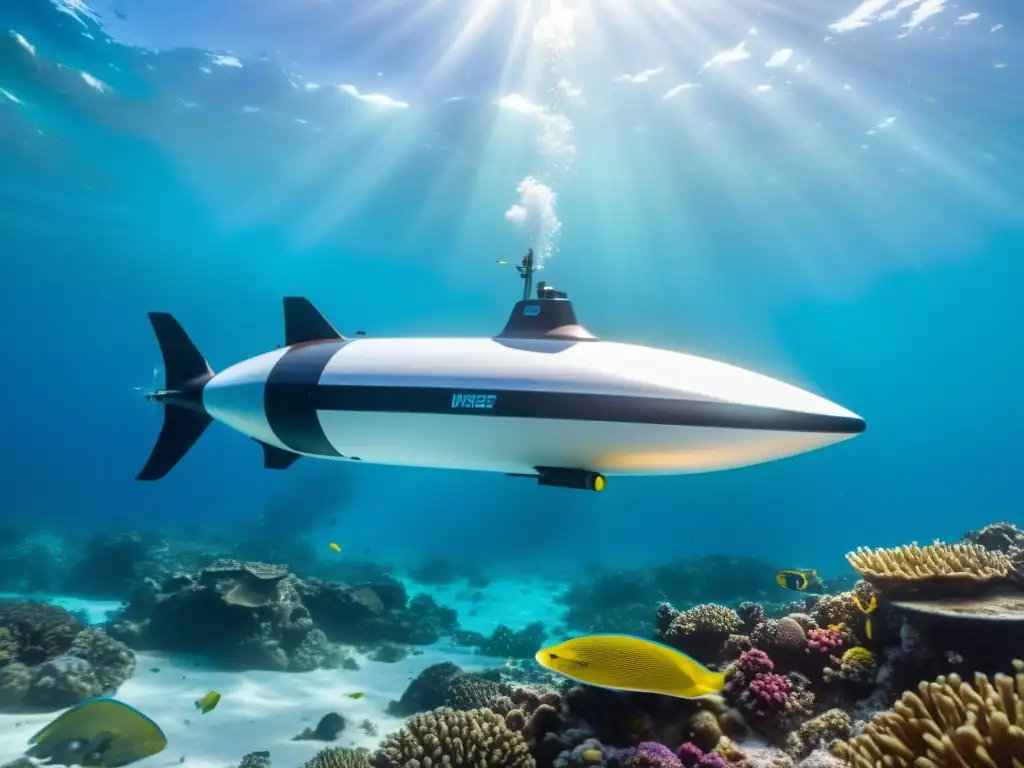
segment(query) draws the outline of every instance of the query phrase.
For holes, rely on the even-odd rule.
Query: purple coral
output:
[[[693,768],[704,759],[705,755],[701,749],[691,742],[686,742],[682,744],[677,752],[677,757],[685,768]]]
[[[716,752],[710,752],[705,754],[698,764],[698,768],[727,768],[727,762],[723,756]]]
[[[806,651],[809,653],[815,652],[827,654],[842,645],[843,641],[843,636],[839,631],[828,629],[813,629],[808,632],[808,641]]]
[[[637,747],[626,749],[620,754],[619,765],[623,768],[682,768],[682,764],[679,758],[668,747],[656,742],[641,742]]]
[[[785,709],[791,690],[791,685],[789,679],[783,675],[772,673],[758,673],[748,686],[748,691],[758,704],[757,709],[765,708],[774,710]]]

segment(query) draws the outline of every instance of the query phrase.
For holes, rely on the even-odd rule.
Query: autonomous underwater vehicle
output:
[[[284,298],[285,346],[215,373],[172,314],[148,313],[163,356],[166,388],[147,392],[146,398],[166,406],[160,436],[138,480],[157,480],[168,474],[215,419],[261,444],[266,468],[287,469],[301,456],[352,462],[487,471],[534,479],[544,485],[602,492],[609,476],[690,474],[742,467],[788,457],[843,441],[865,431],[865,421],[854,413],[802,389],[735,366],[679,352],[601,340],[580,324],[568,296],[541,281],[531,298],[535,266],[531,250],[516,267],[524,281],[523,298],[516,303],[502,332],[491,338],[345,338],[303,297]]]

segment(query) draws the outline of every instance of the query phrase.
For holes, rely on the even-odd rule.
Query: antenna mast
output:
[[[534,253],[531,247],[524,256],[520,265],[515,267],[524,281],[523,300],[529,300],[531,297],[534,271]]]

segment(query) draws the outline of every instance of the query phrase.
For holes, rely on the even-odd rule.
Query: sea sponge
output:
[[[871,584],[884,592],[887,597],[902,597],[926,593],[936,595],[970,592],[989,585],[1004,582],[1008,579],[1011,569],[1010,559],[1002,552],[991,552],[976,544],[945,544],[937,541],[922,548],[915,543],[898,548],[873,550],[862,547],[846,556],[851,565]]]
[[[375,768],[432,768],[443,765],[456,768],[535,768],[536,764],[522,735],[508,728],[503,717],[485,708],[468,711],[457,711],[446,707],[409,718],[404,727],[384,740],[371,759]]]
[[[919,684],[917,693],[906,691],[891,711],[876,714],[860,735],[834,745],[832,752],[858,768],[1009,768],[1024,763],[1024,661],[1013,660],[1014,676],[998,673],[991,682],[982,673],[975,673],[973,685],[954,674]]]
[[[708,710],[699,710],[689,719],[686,729],[688,740],[705,752],[714,750],[722,736],[722,732],[718,717],[712,712]]]
[[[318,752],[311,760],[304,764],[303,768],[368,768],[372,765],[369,750],[361,748],[356,749],[342,748],[328,748]]]

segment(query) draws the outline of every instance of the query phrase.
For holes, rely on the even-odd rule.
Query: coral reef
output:
[[[656,617],[657,627],[655,636],[657,640],[674,647],[704,662],[709,662],[719,658],[729,637],[739,631],[743,624],[736,611],[724,606],[713,604],[701,604],[685,611],[678,611],[667,603],[662,603],[658,608]]]
[[[411,717],[402,729],[386,738],[370,759],[375,768],[431,768],[450,765],[454,768],[534,768],[535,762],[522,735],[510,729],[501,716],[485,708],[462,712],[446,708],[441,708]]]
[[[317,753],[311,760],[304,764],[301,768],[371,768],[371,751],[364,749],[334,748],[327,748]]]
[[[0,601],[0,712],[51,711],[74,705],[85,699],[115,691],[134,671],[136,662],[134,654],[129,648],[100,629],[85,626],[63,608],[43,603],[24,601]]]
[[[884,593],[888,599],[941,593],[945,595],[972,592],[1007,581],[1011,571],[1011,561],[1003,552],[987,550],[979,544],[945,544],[937,541],[924,547],[913,544],[891,549],[876,549],[862,548],[847,554],[847,559],[862,577]]]
[[[919,684],[917,692],[906,691],[891,711],[876,714],[862,734],[836,744],[833,751],[856,768],[930,766],[968,768],[1009,768],[1024,763],[1024,662],[1014,661],[1014,676],[998,673],[991,682],[984,674],[976,673],[972,684],[956,674],[938,677],[934,682]]]
[[[332,644],[389,642],[427,645],[458,627],[455,612],[438,606],[431,598],[421,595],[409,601],[401,584],[393,580],[351,586],[313,579],[301,581],[283,566],[219,559],[196,573],[177,573],[158,586],[149,579],[138,587],[122,613],[108,625],[110,632],[135,648],[169,651],[200,651],[219,656],[224,662],[240,668],[299,671],[343,666],[345,656]],[[204,627],[217,627],[217,632],[202,631]]]

